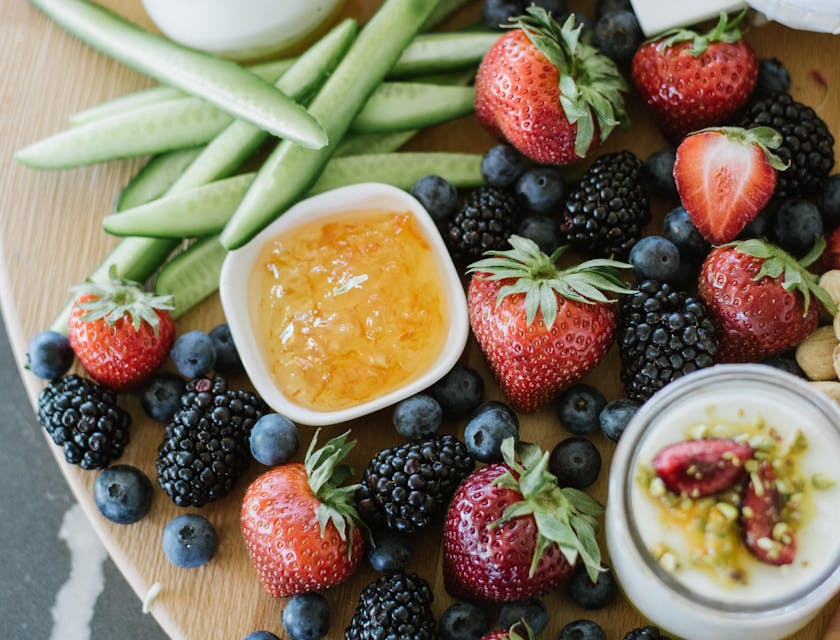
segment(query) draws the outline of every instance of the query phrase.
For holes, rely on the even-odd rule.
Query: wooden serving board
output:
[[[109,212],[120,189],[143,163],[139,159],[61,172],[36,172],[13,162],[14,150],[67,126],[67,115],[99,101],[150,85],[150,81],[69,37],[23,0],[2,0],[0,31],[0,201],[0,294],[5,321],[18,365],[23,362],[29,336],[46,327],[66,301],[68,287],[81,281],[101,260],[115,242],[101,231],[100,218]],[[239,504],[248,482],[264,469],[255,464],[231,496],[200,510],[215,525],[221,542],[215,559],[202,569],[182,570],[170,565],[160,547],[164,524],[182,512],[158,489],[150,515],[135,526],[115,526],[98,515],[91,498],[95,474],[66,464],[59,448],[53,447],[59,466],[118,566],[141,597],[157,581],[163,588],[151,611],[171,638],[236,640],[255,630],[266,629],[283,636],[279,617],[284,604],[265,595],[253,572],[238,528]],[[815,108],[840,138],[840,101],[835,95],[840,82],[840,38],[795,31],[774,25],[753,29],[747,37],[761,56],[778,56],[791,70],[794,96]],[[604,627],[608,638],[615,639],[644,622],[623,598],[604,611],[588,612],[577,608],[561,590],[545,597],[551,616],[544,638],[556,638],[562,626],[575,619],[593,617]],[[123,397],[122,404],[134,415],[131,442],[120,462],[136,465],[155,478],[154,463],[163,428],[145,417],[135,397]],[[485,151],[492,142],[472,117],[423,133],[410,146],[417,149]],[[329,428],[324,435],[334,436],[350,426],[359,442],[350,460],[360,470],[375,451],[398,443],[387,410],[349,424]],[[429,581],[436,594],[434,609],[437,616],[452,602],[442,584],[439,526],[414,536],[415,550],[411,568]],[[665,144],[634,96],[629,101],[632,129],[614,133],[604,151],[630,149],[643,158]],[[349,581],[325,593],[333,606],[329,638],[340,639],[354,609],[361,588],[376,576],[365,564]],[[548,448],[567,435],[550,409],[522,419],[522,436]],[[178,322],[178,330],[208,330],[224,320],[216,295]],[[588,379],[611,397],[621,397],[616,349]],[[594,435],[606,464],[592,492],[602,502],[607,499],[607,470],[614,444]],[[138,0],[110,0],[106,3],[136,22],[152,27]],[[469,344],[464,358],[484,374],[490,399],[501,397],[474,343]],[[349,0],[343,13],[366,20],[381,2],[374,0]],[[823,637],[831,607],[795,637],[812,640]],[[655,218],[650,230],[658,232],[663,213],[675,204],[654,199]],[[42,384],[31,374],[21,371],[29,396],[34,403]],[[450,24],[466,24],[478,18],[477,2]],[[445,429],[462,435],[464,422],[452,423]],[[592,2],[575,2],[575,6],[592,15]],[[54,464],[52,460],[33,460],[31,464]],[[303,428],[303,437],[308,442],[309,428]]]

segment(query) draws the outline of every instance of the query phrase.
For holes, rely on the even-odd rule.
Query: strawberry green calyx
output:
[[[509,640],[536,640],[532,629],[523,619],[513,624],[509,629],[507,633]]]
[[[666,48],[682,42],[692,41],[693,45],[689,52],[695,57],[701,56],[712,42],[734,43],[740,41],[743,36],[739,26],[747,14],[747,10],[745,9],[730,20],[725,12],[721,11],[719,20],[715,27],[705,33],[701,34],[691,30],[680,28],[672,29],[657,35],[647,42],[658,42],[658,48]]]
[[[156,311],[170,311],[174,309],[172,295],[158,296],[144,290],[140,283],[116,277],[116,268],[112,265],[107,282],[102,283],[89,281],[72,288],[72,292],[79,297],[88,295],[93,296],[91,299],[75,303],[84,313],[79,319],[84,322],[90,322],[102,319],[111,327],[125,316],[129,316],[135,330],[139,330],[143,322],[149,323],[156,336],[159,328],[159,319]]]
[[[741,253],[763,260],[761,268],[753,279],[757,281],[764,277],[783,278],[781,285],[788,292],[797,291],[802,295],[804,303],[803,317],[808,313],[812,296],[816,297],[832,315],[838,311],[837,305],[826,290],[819,286],[818,277],[806,269],[822,255],[826,245],[825,240],[820,236],[806,256],[798,260],[777,246],[758,239],[751,239],[723,246],[731,246]]]
[[[785,162],[771,151],[779,148],[783,141],[781,134],[771,127],[760,126],[749,129],[737,127],[712,127],[699,130],[688,134],[693,135],[709,132],[719,132],[725,134],[729,140],[745,145],[754,145],[759,147],[765,154],[770,165],[778,171],[783,171],[789,168],[791,162]]]
[[[557,301],[555,293],[567,299],[589,304],[615,302],[603,293],[632,294],[637,292],[626,287],[619,277],[618,270],[631,268],[629,264],[607,259],[590,260],[564,270],[558,269],[556,263],[567,247],[559,247],[549,256],[541,251],[536,243],[529,239],[514,235],[508,239],[513,249],[502,251],[489,251],[485,253],[488,257],[471,264],[468,268],[468,273],[477,273],[479,278],[485,280],[516,279],[514,283],[500,288],[496,302],[497,306],[507,296],[520,293],[525,294],[526,320],[530,325],[540,310],[547,329],[552,327],[557,315]]]
[[[566,117],[570,123],[577,124],[575,151],[579,157],[584,157],[589,149],[595,134],[595,123],[597,119],[600,141],[603,142],[618,124],[628,124],[621,92],[627,92],[627,85],[614,62],[595,48],[579,40],[582,26],[575,27],[575,16],[571,13],[561,27],[543,8],[532,6],[526,10],[526,14],[512,21],[508,27],[522,29],[531,41],[559,72],[560,102]]]
[[[569,564],[574,566],[579,557],[583,562],[590,578],[594,583],[602,570],[600,549],[596,540],[599,527],[596,517],[603,514],[604,507],[584,492],[568,487],[561,489],[555,476],[548,471],[549,453],[530,443],[520,443],[517,449],[512,438],[507,438],[501,445],[502,458],[510,470],[495,480],[496,485],[522,493],[523,500],[508,506],[503,515],[493,526],[498,526],[511,519],[530,515],[534,517],[538,531],[537,540],[530,568],[530,575],[534,574],[541,559],[550,545],[556,543]]]

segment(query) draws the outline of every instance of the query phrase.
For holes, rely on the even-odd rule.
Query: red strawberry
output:
[[[499,38],[482,60],[476,76],[475,112],[480,122],[495,135],[503,136],[522,153],[539,162],[566,164],[576,161],[601,144],[618,124],[625,119],[622,92],[627,90],[626,84],[612,61],[590,45],[578,41],[581,27],[575,28],[574,15],[570,15],[562,27],[541,8],[529,7],[526,15],[519,18],[515,28]]]
[[[326,443],[323,448],[315,450],[316,432],[303,463],[289,463],[275,468],[258,477],[248,488],[242,503],[241,524],[244,539],[256,571],[268,594],[273,597],[284,597],[330,587],[342,581],[356,569],[363,552],[363,543],[354,502],[355,485],[339,487],[352,474],[348,466],[340,463],[356,442],[346,442],[349,432]]]
[[[763,460],[759,463],[757,471],[751,473],[744,495],[741,512],[744,542],[753,554],[763,562],[774,565],[786,565],[794,562],[796,551],[796,543],[792,532],[782,525],[780,499],[776,483],[775,471],[769,461]]]
[[[470,265],[469,272],[474,274],[468,289],[470,323],[476,339],[508,400],[520,411],[533,411],[550,401],[552,397],[583,377],[602,360],[613,340],[617,317],[616,308],[603,292],[636,293],[625,288],[618,277],[616,269],[629,266],[609,260],[595,260],[561,271],[555,265],[565,247],[561,247],[550,257],[540,251],[534,241],[511,235],[512,250],[486,252],[489,257]]]
[[[719,345],[718,358],[719,362],[739,362],[760,361],[794,347],[811,334],[818,324],[820,302],[834,314],[837,307],[827,292],[819,286],[817,277],[805,269],[820,256],[825,245],[821,238],[808,255],[798,261],[778,247],[758,239],[752,239],[712,249],[703,264],[698,285],[698,292],[716,324]],[[812,305],[812,297],[818,298]]]
[[[444,524],[444,581],[447,591],[454,597],[498,601],[519,600],[539,595],[555,588],[569,577],[579,556],[594,582],[600,569],[600,552],[596,539],[598,524],[595,517],[603,512],[603,508],[585,493],[574,489],[557,487],[557,478],[547,471],[549,456],[534,445],[520,444],[521,461],[515,458],[513,438],[508,438],[502,445],[503,463],[492,464],[474,472],[464,480],[451,501]]]
[[[73,289],[77,296],[68,323],[68,337],[72,348],[84,367],[98,382],[117,391],[133,388],[143,381],[166,359],[175,337],[174,322],[168,310],[174,309],[171,296],[156,296],[143,290],[139,283],[118,278],[112,269],[110,282],[104,283],[88,282]]]
[[[696,498],[712,495],[730,487],[744,476],[744,463],[753,457],[754,451],[750,446],[728,439],[700,439],[679,442],[665,448],[657,454],[653,461],[653,468],[657,475],[671,492]]]
[[[749,130],[728,127],[701,131],[685,138],[677,149],[674,170],[674,176],[681,201],[693,222],[705,239],[714,244],[729,242],[762,210],[772,196],[777,182],[777,170],[783,170],[787,166],[769,150],[781,145],[781,135],[767,127],[759,127]]]
[[[822,257],[824,266],[829,270],[840,269],[840,227],[838,227],[829,234],[827,240],[827,247]]]
[[[639,48],[632,61],[632,79],[639,93],[654,115],[655,120],[665,134],[675,142],[690,132],[729,122],[746,103],[754,88],[758,74],[758,63],[752,48],[742,40],[738,25],[744,19],[745,11],[730,22],[723,12],[716,27],[703,35],[690,30],[676,29],[663,34]]]
[[[513,625],[507,630],[501,629],[493,631],[483,636],[480,640],[536,640],[533,632],[527,623],[521,622]]]

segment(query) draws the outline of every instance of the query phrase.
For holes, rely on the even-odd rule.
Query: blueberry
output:
[[[560,633],[559,640],[606,640],[606,636],[602,628],[595,622],[591,620],[576,620],[564,626]]]
[[[543,253],[550,255],[559,245],[561,241],[556,220],[545,216],[530,216],[523,218],[516,233],[522,237],[527,238],[535,242]]]
[[[169,521],[164,530],[162,540],[163,549],[168,559],[176,566],[182,568],[192,568],[201,566],[208,563],[214,555],[217,544],[217,536],[212,524],[205,518],[197,514],[184,514]]]
[[[276,635],[267,631],[262,630],[251,633],[242,640],[280,640]]]
[[[598,430],[600,425],[599,420],[600,413],[606,404],[606,397],[596,388],[584,383],[578,383],[564,392],[559,399],[558,416],[567,431],[576,435],[590,434]]]
[[[520,204],[528,211],[534,214],[557,214],[566,196],[566,188],[560,172],[557,168],[548,166],[536,166],[525,171],[516,182],[515,191]]]
[[[112,522],[119,524],[132,524],[142,519],[149,512],[153,494],[151,482],[146,474],[134,467],[127,465],[115,465],[105,469],[97,476],[94,486],[94,501],[101,515]]]
[[[777,210],[773,223],[773,234],[778,245],[791,254],[797,257],[801,257],[811,249],[818,237],[822,235],[823,231],[822,217],[818,208],[809,201],[801,199],[784,201]]]
[[[46,380],[52,380],[60,377],[66,373],[73,364],[74,353],[66,336],[55,331],[47,330],[36,334],[29,342],[26,367],[39,378]]]
[[[483,7],[482,15],[484,22],[488,28],[496,30],[501,30],[503,25],[510,24],[509,19],[518,17],[523,14],[525,9],[525,2],[522,0],[485,0]]]
[[[499,401],[492,400],[483,402],[476,407],[470,416],[471,419],[484,412],[494,411],[503,413],[506,419],[513,423],[518,431],[520,424],[518,415],[511,406]]]
[[[807,376],[799,366],[794,357],[782,355],[778,355],[769,358],[762,363],[802,378],[807,378]]]
[[[225,374],[234,374],[242,372],[244,369],[238,352],[229,328],[228,324],[220,324],[212,330],[208,334],[212,341],[216,356],[213,367],[217,372]]]
[[[643,39],[642,33],[635,14],[631,11],[623,10],[606,13],[596,22],[594,33],[594,44],[603,54],[617,62],[627,62],[632,58]]]
[[[140,402],[146,413],[153,419],[159,422],[168,422],[180,407],[180,399],[186,389],[186,383],[181,377],[170,373],[162,373],[154,376],[145,383],[140,393]]]
[[[215,348],[212,339],[202,332],[193,330],[181,335],[174,342],[170,355],[180,373],[188,378],[195,378],[206,374],[214,367],[216,356]]]
[[[523,157],[515,148],[507,144],[500,144],[491,148],[484,156],[481,163],[481,175],[486,185],[503,188],[512,187],[523,173],[525,169]]]
[[[644,165],[646,174],[652,186],[663,195],[675,198],[679,197],[673,173],[676,155],[674,149],[663,149],[652,154],[646,159]]]
[[[556,476],[558,483],[561,487],[571,487],[579,489],[583,489],[591,485],[597,480],[601,467],[601,456],[594,444],[586,438],[580,437],[572,437],[562,441],[555,446],[550,455],[549,462],[549,471]]]
[[[580,607],[591,610],[604,608],[615,600],[617,593],[617,585],[610,569],[598,573],[597,580],[593,583],[588,574],[584,565],[578,565],[568,583],[569,594],[573,601]]]
[[[710,252],[711,246],[703,237],[684,208],[680,205],[667,213],[664,219],[663,228],[663,236],[678,248],[681,259],[701,261]]]
[[[458,202],[458,196],[457,191],[453,185],[445,179],[436,175],[428,175],[417,181],[412,187],[410,192],[425,208],[435,222],[440,223],[448,221],[455,213]]]
[[[632,11],[632,6],[630,0],[597,0],[595,6],[595,14],[598,19],[608,13],[619,11]]]
[[[769,209],[764,209],[757,214],[753,219],[749,221],[737,236],[738,239],[759,238],[769,238],[771,234],[771,213]]]
[[[330,625],[330,615],[329,606],[325,598],[318,593],[312,592],[293,596],[287,603],[282,613],[282,622],[285,630],[291,640],[319,640],[325,637]]]
[[[464,365],[456,364],[447,374],[427,390],[428,394],[437,400],[446,416],[451,417],[467,414],[478,406],[484,394],[484,382],[480,375],[473,369]]]
[[[417,394],[398,403],[395,408],[393,416],[393,423],[397,432],[408,439],[419,439],[433,435],[439,430],[443,419],[443,411],[439,403],[431,395],[423,394]]]
[[[283,415],[270,413],[261,417],[253,426],[249,439],[251,453],[254,459],[265,466],[275,466],[286,463],[294,457],[298,450],[300,441],[298,429],[293,422]]]
[[[512,420],[508,410],[500,408],[489,408],[475,414],[466,425],[464,437],[468,452],[475,458],[483,462],[495,462],[501,460],[501,445],[506,438],[513,437],[518,443],[518,418]]]
[[[786,93],[790,90],[791,78],[789,72],[781,62],[777,58],[759,59],[758,74],[757,79],[753,94],[754,98],[764,97],[775,92],[781,92]]]
[[[483,609],[474,603],[466,602],[460,602],[452,605],[444,611],[439,620],[439,629],[441,640],[480,640],[490,627],[490,623]]]
[[[409,540],[406,536],[394,533],[386,533],[375,539],[374,545],[369,548],[367,556],[371,567],[376,571],[383,573],[394,573],[402,571],[406,568],[411,558],[412,550]]]
[[[679,251],[675,244],[661,236],[646,236],[639,240],[632,248],[629,255],[629,262],[633,267],[637,280],[653,279],[661,282],[671,282],[675,276],[680,263],[680,256]]]
[[[618,441],[626,428],[628,424],[639,408],[640,404],[628,399],[620,399],[609,402],[602,411],[599,418],[602,432],[610,439],[614,441]]]
[[[817,202],[819,208],[822,213],[824,222],[826,229],[831,230],[840,226],[840,174],[836,174],[829,177],[825,182],[819,192]]]
[[[545,606],[542,601],[536,598],[532,598],[527,600],[503,603],[500,608],[497,626],[503,629],[508,629],[516,623],[524,621],[530,628],[534,635],[537,635],[543,631],[547,625],[548,621],[548,613]]]

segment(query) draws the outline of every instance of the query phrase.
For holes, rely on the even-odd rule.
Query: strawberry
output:
[[[777,170],[783,170],[788,166],[769,150],[778,148],[782,140],[781,136],[771,128],[759,127],[748,130],[732,127],[707,129],[688,136],[682,141],[677,150],[673,173],[681,201],[692,221],[706,240],[714,244],[721,244],[733,240],[741,231],[764,207],[773,195],[777,180]]]
[[[68,337],[73,350],[86,370],[100,383],[116,391],[130,390],[143,381],[166,359],[175,337],[174,322],[169,312],[173,308],[171,296],[157,296],[145,291],[139,283],[118,278],[112,268],[109,281],[104,283],[87,282],[73,289],[76,295],[68,323]]]
[[[347,441],[349,432],[327,442],[322,449],[315,450],[317,431],[302,463],[288,463],[269,470],[251,483],[243,499],[241,514],[241,528],[254,567],[268,594],[273,597],[284,597],[330,587],[342,581],[356,569],[363,552],[363,542],[353,496],[358,485],[338,486],[353,473],[342,461],[356,443]]]
[[[480,640],[535,640],[534,634],[531,628],[524,622],[517,622],[508,629],[501,629],[493,631],[483,636]]]
[[[637,51],[632,62],[632,79],[642,99],[653,113],[655,120],[667,137],[676,142],[689,132],[729,122],[747,102],[755,86],[758,75],[758,61],[752,49],[742,38],[738,26],[746,14],[746,10],[731,21],[722,12],[719,22],[712,30],[702,35],[682,28],[666,32],[642,45]]]
[[[548,402],[555,395],[582,378],[599,363],[613,342],[618,312],[603,292],[636,293],[625,288],[618,277],[616,269],[630,266],[610,260],[592,260],[562,271],[554,265],[566,247],[558,248],[550,257],[542,252],[533,241],[512,235],[509,240],[513,250],[486,252],[488,257],[472,264],[468,271],[474,274],[468,287],[468,299],[470,322],[475,337],[508,400],[520,411],[533,411]]]
[[[562,27],[542,8],[532,6],[511,25],[512,30],[499,38],[483,58],[476,76],[475,112],[480,122],[493,134],[505,138],[522,153],[538,162],[566,164],[576,161],[601,144],[618,124],[626,121],[621,93],[628,88],[613,62],[593,47],[579,41],[581,26],[575,27],[575,16],[570,15]]]
[[[744,463],[753,457],[754,451],[751,446],[728,439],[699,439],[679,442],[665,448],[656,455],[653,461],[653,468],[657,475],[671,492],[696,498],[712,495],[730,487],[744,476]]]
[[[822,257],[822,261],[826,268],[830,270],[840,269],[840,227],[833,230],[827,237],[827,247]]]
[[[555,588],[569,577],[578,558],[582,559],[593,583],[601,569],[599,548],[596,539],[598,524],[596,517],[603,512],[603,507],[586,494],[575,489],[559,487],[555,476],[547,470],[549,456],[533,444],[520,443],[518,460],[511,437],[502,443],[503,463],[492,464],[474,472],[464,480],[451,501],[444,523],[444,584],[449,593],[457,598],[503,601],[519,600],[539,595]]]
[[[716,325],[719,347],[718,362],[739,362],[760,361],[794,347],[811,334],[818,324],[820,302],[833,314],[838,309],[827,292],[819,286],[817,277],[805,268],[818,259],[825,246],[824,240],[820,239],[809,253],[799,261],[778,247],[757,238],[713,248],[702,265],[698,286],[698,292]],[[817,304],[811,304],[812,296],[818,300]]]
[[[796,544],[792,531],[782,524],[780,498],[774,469],[767,460],[762,460],[758,465],[756,471],[752,472],[744,494],[741,511],[741,521],[745,544],[756,557],[763,562],[774,565],[786,565],[794,562],[796,551]]]

